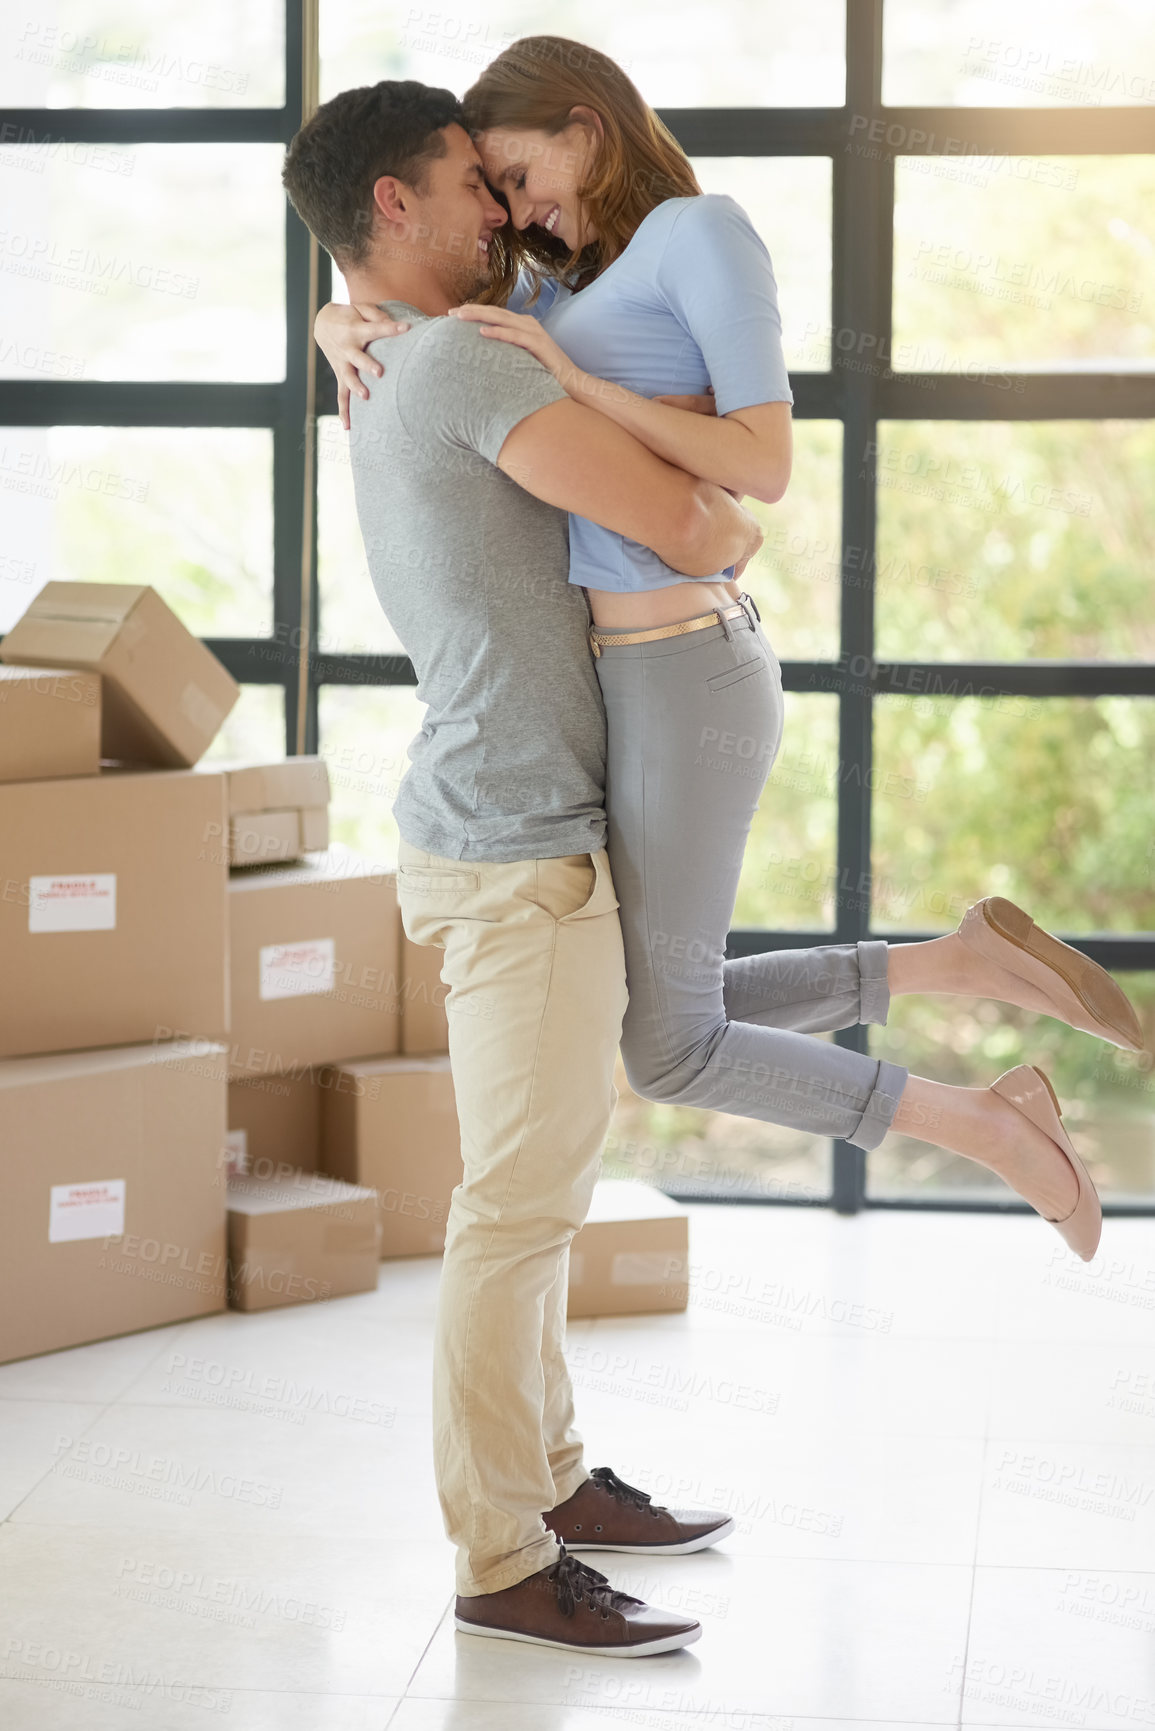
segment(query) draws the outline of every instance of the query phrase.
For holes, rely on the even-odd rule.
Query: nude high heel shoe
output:
[[[1061,1108],[1048,1077],[1036,1066],[1020,1065],[1004,1073],[990,1087],[1051,1139],[1068,1159],[1078,1181],[1078,1197],[1072,1213],[1060,1220],[1052,1220],[1036,1208],[1042,1217],[1054,1225],[1069,1247],[1085,1261],[1091,1261],[1098,1247],[1102,1223],[1101,1205],[1095,1187],[1061,1123]]]
[[[1030,982],[1055,1003],[1054,1015],[1073,1027],[1092,1034],[1128,1051],[1144,1050],[1142,1029],[1130,1000],[1103,967],[1038,927],[1028,915],[1008,899],[992,895],[971,906],[958,927],[958,935],[965,945],[992,962]]]

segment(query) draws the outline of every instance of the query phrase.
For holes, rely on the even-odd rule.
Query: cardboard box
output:
[[[228,864],[233,867],[259,865],[299,859],[307,853],[327,850],[329,843],[329,780],[326,762],[317,756],[299,756],[271,762],[214,762],[206,767],[225,776],[229,814],[227,840]]]
[[[220,1037],[227,1031],[227,869],[204,839],[209,826],[223,823],[224,797],[221,779],[188,771],[145,771],[0,785],[0,954],[3,958],[3,986],[0,992],[0,1057],[188,1036]]]
[[[96,775],[100,766],[101,686],[99,674],[75,670],[0,665],[0,782]]]
[[[683,1207],[649,1185],[635,1181],[600,1180],[595,1189],[588,1219],[573,1239],[570,1254],[568,1315],[574,1318],[685,1310],[689,1301],[688,1214]]]
[[[334,848],[296,865],[280,865],[232,874],[228,885],[231,993],[231,1074],[278,1073],[358,1056],[397,1052],[400,1038],[398,931],[395,877],[347,850]]]
[[[442,1252],[450,1197],[462,1177],[459,1130],[448,1057],[394,1056],[335,1065],[322,1092],[322,1163],[325,1170],[350,1182],[368,1185],[378,1193],[382,1228],[381,1257],[398,1257]]]
[[[3,1254],[0,1258],[0,1362],[221,1311],[225,1306],[226,1196],[220,1162],[225,1125],[225,1051],[221,1045],[183,1042],[0,1061],[0,1181],[3,1187]]]
[[[241,693],[239,687],[212,653],[191,634],[153,588],[142,585],[49,581],[0,643],[0,660],[14,664],[87,669],[103,676],[102,757],[165,767],[186,767],[195,764],[210,744]]]
[[[244,813],[230,819],[228,843],[230,867],[240,867],[301,859],[309,852],[327,850],[330,839],[328,808],[293,809],[273,812]]]
[[[261,1076],[230,1082],[228,1093],[228,1141],[230,1172],[263,1178],[289,1177],[293,1171],[316,1172],[320,1167],[321,1098],[320,1072],[310,1066],[301,1075]]]
[[[445,1004],[448,988],[441,980],[441,968],[445,950],[440,946],[414,944],[401,929],[400,935],[402,983],[401,1051],[407,1054],[448,1052],[448,1021]]]
[[[303,1173],[284,1178],[231,1177],[228,1181],[228,1295],[230,1307],[251,1312],[376,1289],[378,1274],[378,1211],[374,1191],[317,1175]]]

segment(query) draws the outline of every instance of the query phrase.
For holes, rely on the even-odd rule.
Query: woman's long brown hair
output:
[[[496,128],[539,130],[554,137],[570,123],[570,110],[581,103],[600,116],[605,134],[577,194],[596,239],[576,250],[534,225],[519,233],[510,222],[494,234],[490,249],[490,284],[477,299],[486,304],[504,305],[523,265],[533,278],[532,302],[546,278],[559,278],[580,289],[622,252],[644,217],[668,198],[700,195],[701,189],[682,149],[621,68],[606,54],[570,39],[545,35],[521,38],[497,55],[462,100],[471,136]]]

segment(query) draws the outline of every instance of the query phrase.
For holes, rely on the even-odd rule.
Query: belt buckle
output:
[[[601,658],[601,647],[592,631],[589,635],[589,643],[594,658]]]

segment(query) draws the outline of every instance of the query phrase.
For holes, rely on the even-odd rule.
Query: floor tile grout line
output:
[[[810,1330],[778,1334],[770,1326],[695,1328],[692,1310],[675,1319],[691,1325],[683,1328],[660,1327],[641,1330],[640,1321],[669,1322],[668,1316],[593,1319],[589,1331],[613,1336],[638,1330],[653,1339],[698,1340],[728,1339],[736,1336],[753,1337],[783,1346],[822,1343],[856,1342],[866,1345],[881,1343],[898,1346],[994,1346],[1025,1349],[1035,1347],[1090,1349],[1105,1347],[1130,1350],[1147,1344],[1141,1337],[1130,1338],[1111,1330],[1073,1337],[1069,1334],[1010,1336],[1004,1333],[886,1333]],[[49,1353],[0,1365],[0,1400],[36,1400],[58,1398],[50,1395],[6,1393],[3,1386],[4,1371],[22,1364],[44,1362],[64,1355]],[[161,1341],[149,1359],[128,1374],[130,1380],[108,1399],[117,1400],[154,1365],[169,1341]],[[66,1350],[81,1351],[134,1336],[109,1336]],[[172,1325],[174,1329],[190,1328],[201,1321],[217,1321],[216,1315]],[[322,1351],[326,1342],[319,1340],[314,1343]],[[622,1328],[609,1326],[621,1322]]]
[[[436,1621],[429,1637],[417,1659],[402,1692],[401,1702],[410,1698],[410,1689],[430,1651],[440,1629],[456,1603],[456,1594],[452,1591],[446,1598],[443,1609]]]
[[[783,1731],[822,1731],[823,1727],[885,1727],[887,1731],[902,1731],[903,1726],[941,1728],[941,1731],[959,1731],[957,1720],[928,1718],[924,1715],[915,1719],[897,1718],[890,1714],[886,1718],[837,1715],[794,1715],[782,1720]],[[397,1711],[408,1700],[453,1706],[465,1703],[496,1708],[516,1707],[531,1708],[544,1704],[531,1701],[485,1696],[425,1696],[407,1695],[398,1705]],[[672,1721],[684,1718],[691,1721],[691,1731],[694,1724],[717,1723],[717,1709],[662,1707],[654,1710]],[[752,1727],[764,1723],[771,1730],[764,1714],[746,1709],[737,1709],[727,1717],[727,1723]],[[607,1718],[606,1724],[615,1728],[622,1725],[620,1707],[590,1703],[579,1706],[583,1713],[598,1715],[618,1715],[613,1719]],[[551,1703],[555,1707],[566,1703]]]
[[[25,1504],[55,1472],[60,1463],[59,1458],[51,1462],[27,1490],[7,1512],[4,1518],[4,1525],[15,1524],[19,1526],[25,1523],[13,1523],[13,1518]],[[71,1438],[70,1442],[81,1441],[101,1420],[106,1412],[110,1411],[116,1401],[110,1401],[98,1407],[87,1425],[83,1426],[79,1437]]]
[[[895,1558],[872,1556],[821,1556],[803,1553],[739,1552],[729,1554],[737,1564],[769,1563],[799,1565],[820,1565],[824,1567],[963,1570],[981,1567],[987,1572],[1004,1574],[1063,1575],[1069,1572],[1069,1565],[1028,1562],[977,1563],[964,1560],[945,1562],[937,1558]],[[64,1521],[24,1520],[15,1522],[6,1517],[0,1524],[21,1532],[39,1529],[45,1532],[104,1529],[115,1524],[107,1521]],[[1096,1571],[1155,1582],[1155,1570],[1115,1565],[1095,1564]],[[187,1527],[148,1528],[149,1532],[180,1539],[191,1536]],[[221,1538],[237,1539],[236,1529],[215,1529],[198,1526],[194,1535],[201,1537],[217,1532]],[[316,1529],[296,1526],[288,1533],[303,1540],[316,1538]],[[427,1539],[414,1537],[413,1543],[428,1543]],[[240,1534],[241,1540],[254,1535]]]
[[[0,1402],[9,1401],[31,1404],[55,1404],[96,1405],[105,1410],[119,1402],[128,1388],[151,1369],[169,1341],[200,1318],[191,1318],[165,1326],[157,1331],[166,1338],[155,1343],[156,1349],[151,1355],[128,1374],[128,1380],[107,1397],[88,1401],[62,1396],[6,1395],[4,1391],[0,1380]],[[133,1340],[140,1335],[131,1333],[109,1336],[102,1340],[81,1343],[65,1351],[82,1351],[118,1340]],[[11,1361],[12,1364],[35,1363],[63,1357],[63,1352],[34,1355],[29,1359]],[[0,1379],[5,1369],[9,1366],[0,1366]]]
[[[5,1405],[20,1406],[52,1406],[61,1405],[105,1407],[109,1404],[104,1400],[81,1400],[61,1395],[45,1396],[12,1396],[0,1394],[0,1411]]]
[[[994,1400],[994,1383],[998,1353],[997,1348],[989,1362],[984,1416],[983,1437],[974,1525],[974,1547],[959,1686],[957,1731],[961,1731],[966,1710],[966,1682],[972,1639],[982,1527]],[[996,1318],[1002,1315],[1002,1308],[1006,1293],[1005,1283],[1006,1269],[1002,1267],[993,1300]]]
[[[320,1699],[346,1700],[395,1701],[399,1706],[401,1698],[392,1690],[375,1691],[363,1689],[312,1689],[304,1687],[283,1689],[264,1684],[231,1684],[211,1683],[189,1679],[190,1686],[206,1689],[223,1690],[239,1695],[301,1696]],[[33,1681],[26,1677],[0,1675],[0,1683],[19,1683]],[[110,1683],[97,1686],[111,1689],[117,1687],[134,1687],[140,1690],[150,1686],[146,1683],[135,1685],[119,1685]]]
[[[151,1536],[168,1537],[174,1540],[218,1537],[235,1541],[256,1540],[269,1536],[259,1531],[247,1530],[238,1531],[235,1527],[214,1527],[199,1523],[194,1526],[165,1526],[151,1525],[140,1530]],[[124,1530],[113,1518],[92,1520],[88,1519],[62,1520],[28,1519],[15,1522],[8,1516],[0,1525],[9,1525],[19,1532],[39,1531],[49,1533],[75,1530],[120,1532]],[[276,1528],[276,1533],[299,1541],[316,1540],[332,1529],[296,1525]],[[396,1541],[404,1545],[428,1547],[430,1543],[428,1533],[421,1533]],[[359,1534],[364,1532],[363,1525],[355,1530]]]
[[[974,1552],[971,1565],[971,1573],[959,1687],[957,1731],[962,1731],[963,1719],[965,1712],[967,1667],[969,1662],[977,1581],[978,1561],[983,1508],[986,1484],[987,1444],[984,1440],[982,1467],[979,1480],[979,1492],[975,1515],[974,1538]]]
[[[961,1571],[973,1566],[967,1560],[945,1561],[939,1558],[895,1558],[883,1556],[822,1556],[812,1553],[794,1553],[747,1551],[727,1553],[737,1564],[819,1565],[826,1567],[909,1569],[919,1570],[934,1569]],[[47,1532],[82,1530],[103,1530],[116,1524],[110,1521],[28,1519],[16,1522],[3,1522],[22,1532],[38,1529]],[[1035,1572],[1064,1572],[1057,1565],[999,1564],[990,1567],[1008,1570],[1025,1569]],[[149,1527],[149,1534],[162,1534],[177,1539],[190,1537],[188,1527]],[[216,1532],[222,1537],[237,1538],[236,1530],[231,1528],[214,1529],[198,1526],[194,1532],[199,1538]],[[316,1537],[316,1530],[306,1526],[282,1530],[303,1540]],[[1121,1570],[1117,1573],[1151,1575],[1155,1580],[1155,1571]],[[670,1559],[648,1559],[642,1556],[636,1566],[650,1562]],[[414,1537],[412,1543],[428,1542]],[[632,1564],[627,1563],[619,1566],[627,1570]],[[253,1535],[241,1534],[241,1539]]]
[[[11,1403],[30,1406],[47,1405],[73,1405],[96,1406],[103,1412],[116,1407],[123,1410],[148,1411],[179,1411],[191,1413],[231,1414],[248,1418],[270,1418],[282,1423],[280,1414],[248,1411],[244,1408],[209,1402],[183,1401],[126,1400],[119,1398],[110,1402],[71,1402],[56,1400],[29,1400]],[[343,1414],[325,1413],[311,1413],[309,1417],[329,1418],[338,1423],[346,1422],[361,1425],[366,1432],[377,1428],[369,1421],[347,1420]],[[428,1408],[407,1410],[396,1407],[397,1416],[426,1420],[430,1417]],[[385,1430],[392,1430],[393,1426],[380,1426]],[[0,1411],[5,1401],[0,1397]]]
[[[885,1445],[947,1443],[985,1445],[999,1441],[1035,1442],[1039,1445],[1099,1449],[1142,1450],[1151,1447],[1142,1437],[1075,1435],[1025,1436],[1019,1428],[1003,1427],[978,1433],[873,1430],[869,1431],[846,1430],[843,1434],[851,1440]],[[280,1420],[280,1415],[194,1402],[113,1399],[102,1401],[80,1401],[57,1397],[0,1397],[0,1412],[6,1404],[30,1408],[68,1405],[95,1409],[97,1418],[112,1410],[147,1412],[179,1412]],[[793,1428],[768,1440],[804,1450],[807,1441],[826,1436],[826,1427],[816,1423],[813,1432]],[[796,1457],[775,1457],[775,1466],[788,1468],[809,1465],[809,1455],[803,1452]],[[398,1410],[398,1417],[420,1420],[429,1418],[428,1410]],[[341,1414],[311,1414],[338,1423],[345,1422]],[[602,1419],[612,1419],[619,1415],[609,1414]]]

